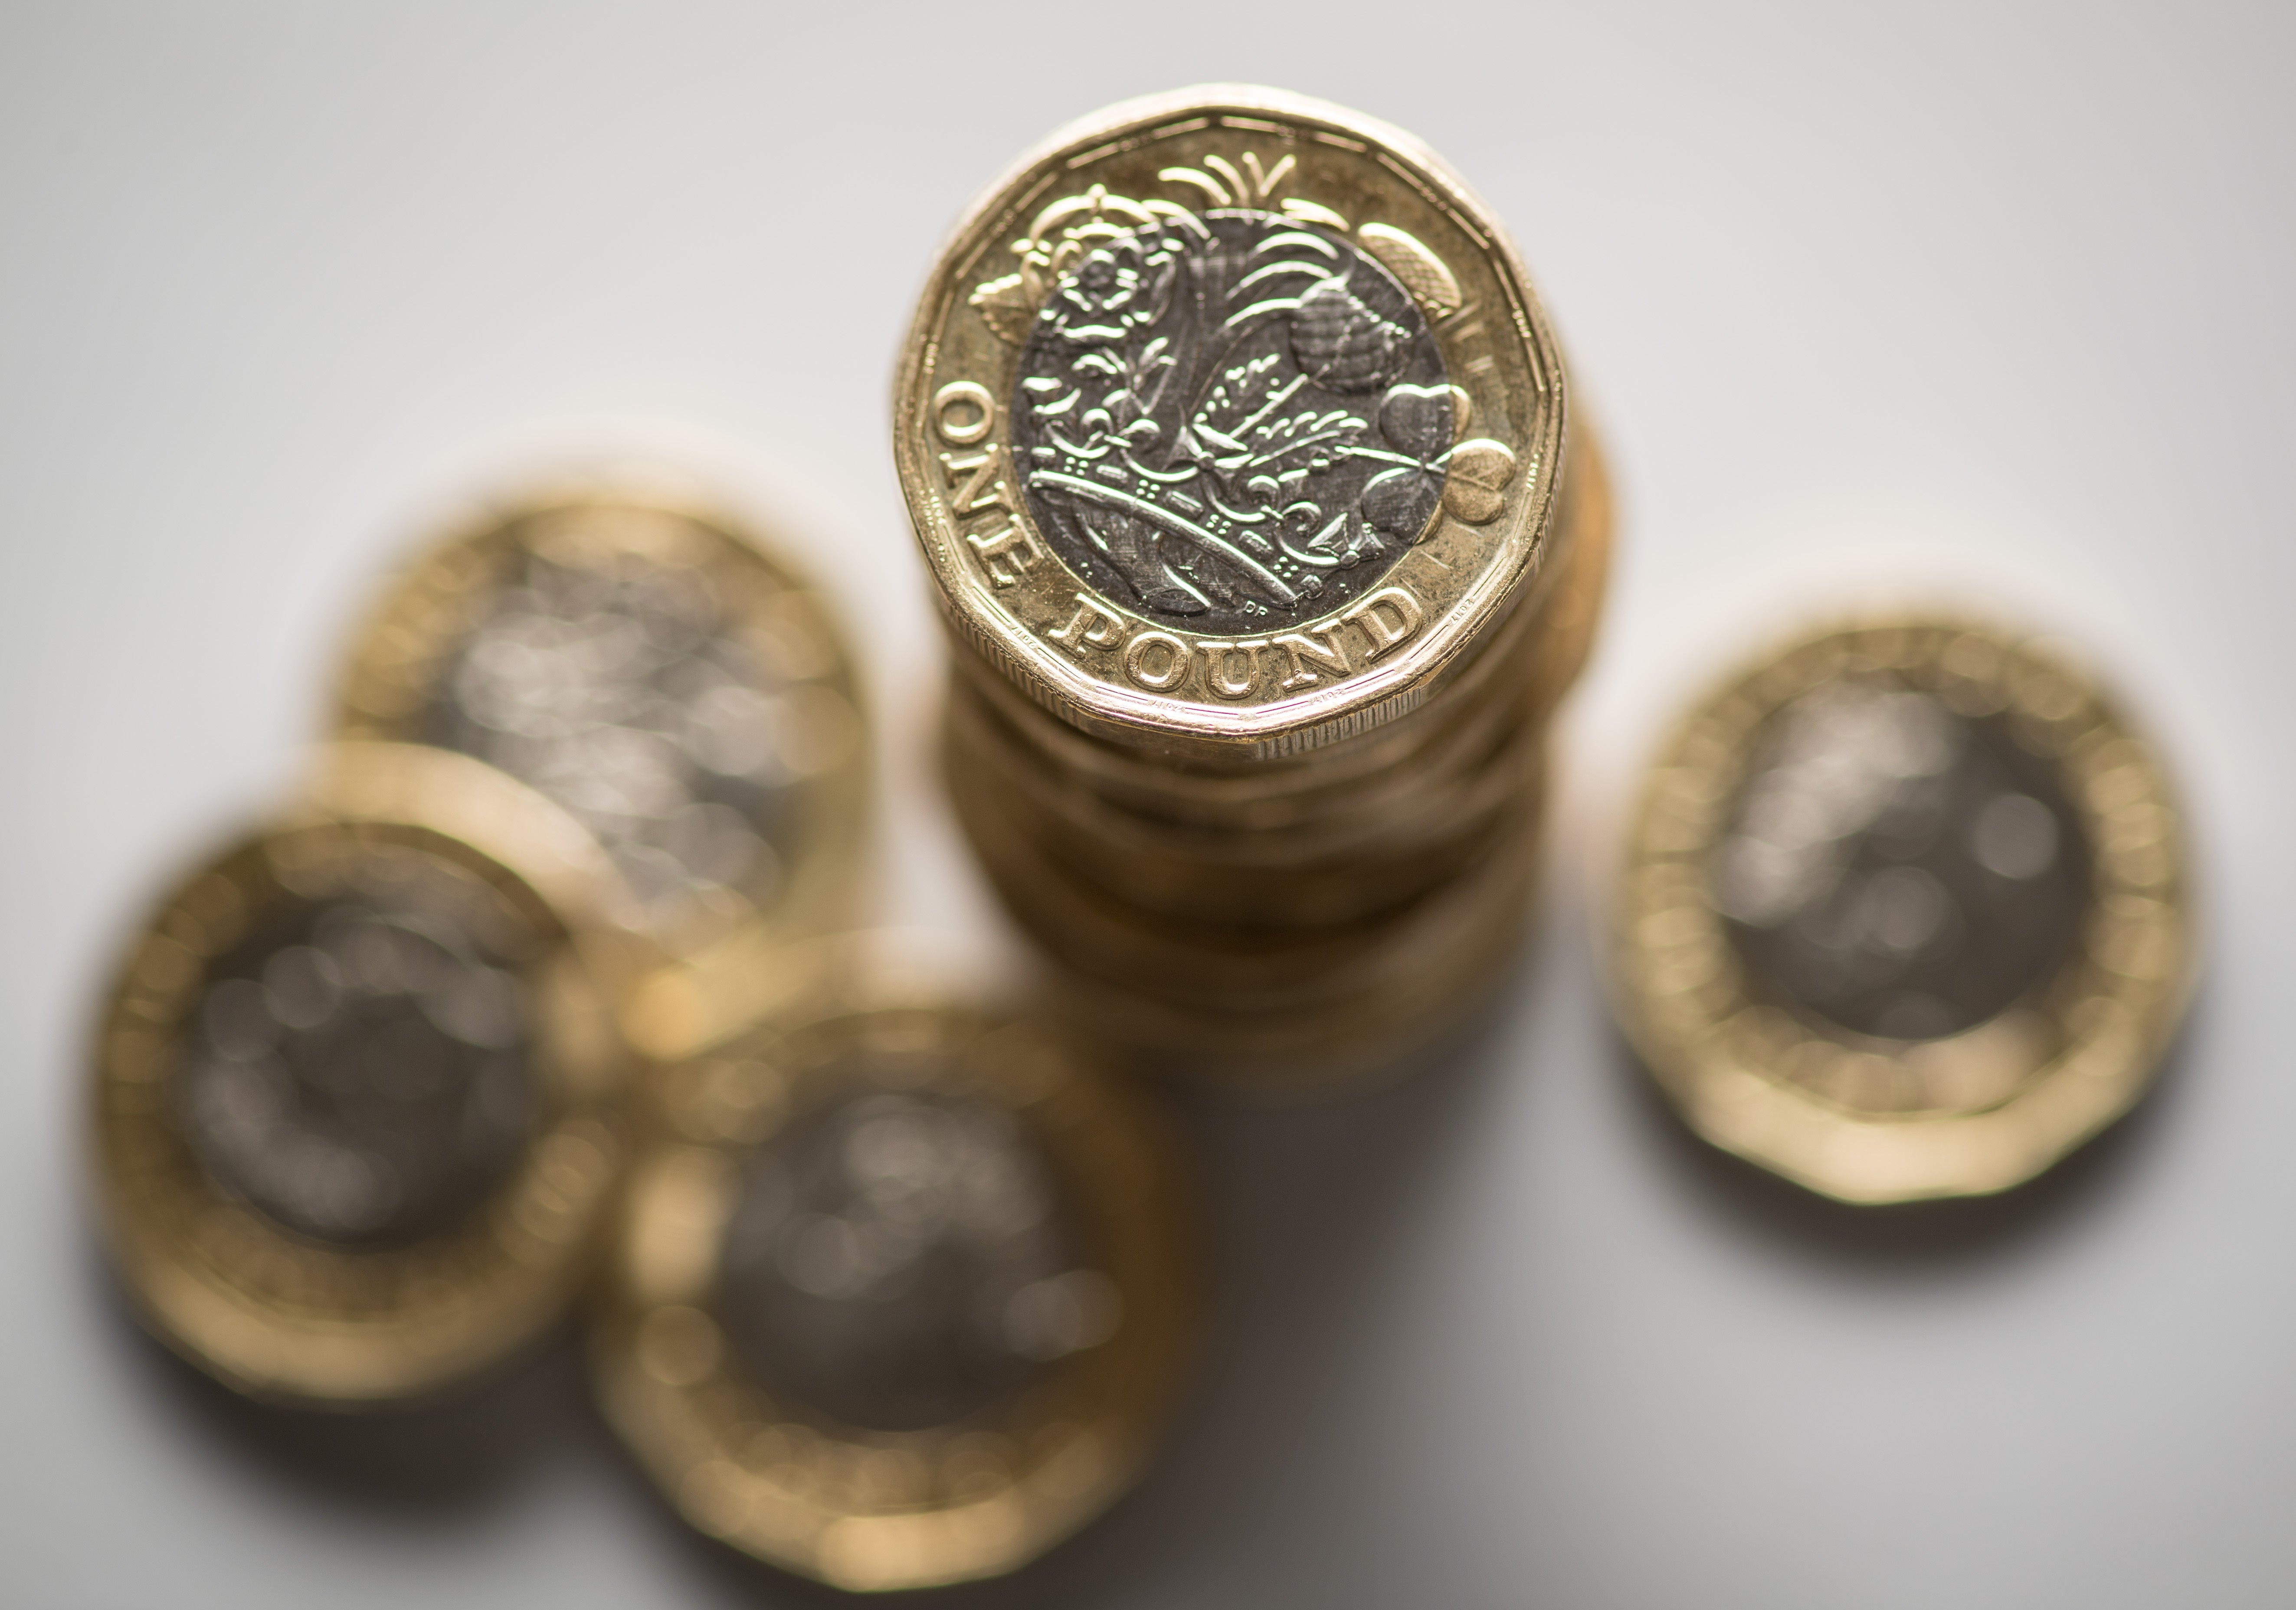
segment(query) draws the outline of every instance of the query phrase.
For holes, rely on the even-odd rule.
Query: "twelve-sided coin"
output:
[[[94,1116],[101,1215],[122,1277],[156,1334],[212,1374],[250,1394],[339,1408],[401,1401],[451,1385],[502,1360],[559,1319],[585,1276],[596,1227],[627,1148],[620,1110],[627,1062],[612,1023],[615,995],[639,960],[607,919],[615,872],[578,824],[538,797],[466,757],[395,745],[346,744],[324,752],[303,795],[279,817],[190,876],[167,899],[132,949],[98,1037]]]
[[[2157,756],[2090,679],[2046,642],[1951,618],[1909,616],[1833,629],[1762,659],[1700,702],[1654,764],[1634,830],[1619,903],[1616,978],[1623,1022],[1653,1072],[1696,1129],[1714,1142],[1829,1195],[1877,1202],[1997,1191],[2032,1177],[2118,1116],[2144,1091],[2180,1018],[2193,968],[2180,821]]]

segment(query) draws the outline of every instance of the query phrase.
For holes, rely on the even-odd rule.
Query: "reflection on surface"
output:
[[[337,1244],[383,1245],[410,1242],[452,1224],[506,1177],[534,1126],[527,990],[469,921],[474,891],[447,870],[410,854],[378,853],[357,893],[294,903],[213,966],[190,1028],[174,1094],[187,1144],[217,1185],[297,1234]]]
[[[1925,693],[1842,682],[1810,693],[1779,710],[1760,730],[1747,775],[1710,868],[1716,898],[1757,991],[1857,1033],[1908,1041],[1943,1037],[1992,1018],[2050,975],[2073,944],[2087,887],[2079,827],[2052,766],[2021,748],[2002,717],[1964,717]]]
[[[1075,1229],[1042,1157],[1010,1113],[984,1102],[944,1095],[882,1091],[848,1098],[807,1117],[753,1157],[726,1232],[718,1309],[744,1366],[765,1387],[840,1422],[877,1430],[911,1430],[947,1424],[992,1410],[1025,1387],[1046,1363],[1102,1340],[1114,1329],[1116,1291],[1105,1276],[1078,1266]]]
[[[734,632],[726,601],[706,572],[623,552],[579,566],[531,554],[455,655],[419,727],[422,741],[473,755],[537,789],[578,818],[604,843],[656,924],[677,924],[693,906],[722,907],[736,885],[763,903],[780,878],[784,789],[796,773],[785,751],[789,723],[778,699],[785,681]]]

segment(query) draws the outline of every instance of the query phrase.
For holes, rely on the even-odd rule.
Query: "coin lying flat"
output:
[[[1110,1504],[1138,1471],[1171,1404],[1190,1346],[1196,1290],[1191,1214],[1162,1116],[1046,1025],[953,1003],[937,990],[875,976],[840,946],[784,958],[808,978],[768,1018],[660,1076],[661,1136],[634,1169],[597,1337],[598,1379],[609,1416],[668,1497],[694,1525],[775,1565],[849,1589],[914,1588],[997,1574],[1026,1563]]]
[[[956,633],[1047,708],[1084,729],[1149,752],[1220,764],[1300,753],[1365,732],[1417,707],[1520,602],[1548,536],[1565,437],[1561,357],[1504,233],[1445,165],[1409,135],[1338,108],[1261,88],[1214,86],[1119,105],[1057,135],[969,210],[931,275],[907,343],[896,388],[895,454],[914,525]]]
[[[102,1213],[119,1270],[158,1335],[216,1377],[252,1395],[344,1407],[401,1400],[447,1386],[502,1359],[560,1317],[586,1271],[589,1246],[625,1148],[619,1110],[625,1061],[611,1024],[611,993],[636,957],[610,937],[603,911],[614,871],[578,824],[542,799],[466,757],[392,745],[346,744],[324,752],[306,795],[284,814],[193,874],[171,894],[133,948],[98,1041],[95,1124]]]
[[[1693,710],[1655,764],[1634,832],[1619,904],[1616,977],[1623,1022],[1655,1075],[1707,1139],[1824,1193],[1857,1202],[1999,1191],[2033,1176],[2120,1115],[2145,1088],[2180,1017],[2192,969],[2180,826],[2158,758],[2089,680],[2046,645],[1963,622],[1915,618],[1859,625],[1800,643],[1743,673]]]
[[[337,730],[341,736],[421,743],[471,755],[527,783],[581,821],[605,846],[636,902],[628,920],[675,952],[688,952],[753,921],[790,928],[838,919],[852,890],[865,812],[866,750],[849,659],[823,600],[715,513],[600,486],[571,487],[478,518],[423,554],[394,584],[357,642],[345,679]]]

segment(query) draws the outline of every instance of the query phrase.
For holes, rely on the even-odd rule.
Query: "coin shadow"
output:
[[[1689,1126],[1615,1024],[1610,1031],[1614,1063],[1624,1076],[1644,1130],[1665,1149],[1668,1165],[1693,1185],[1702,1204],[1749,1231],[1824,1261],[1866,1271],[1935,1270],[2010,1256],[2060,1231],[2111,1194],[2136,1189],[2139,1176],[2169,1140],[2193,1076],[2192,1050],[2205,1003],[2197,997],[2150,1087],[2126,1115],[2064,1159],[2024,1183],[1990,1196],[1883,1205],[1842,1203],[1786,1180],[1707,1141]]]
[[[127,1375],[184,1434],[285,1503],[324,1505],[398,1525],[456,1531],[475,1525],[542,1462],[563,1451],[570,1435],[584,1435],[586,1419],[580,1360],[571,1330],[554,1335],[529,1352],[447,1397],[406,1408],[346,1414],[263,1402],[243,1397],[176,1354],[146,1330],[99,1250],[90,1246],[83,1261],[95,1301],[106,1310]]]
[[[1335,1479],[1329,1453],[1344,1404],[1370,1365],[1365,1352],[1411,1253],[1410,1205],[1471,1131],[1482,1101],[1509,1068],[1501,1031],[1517,1006],[1503,990],[1461,1017],[1444,1035],[1377,1077],[1320,1102],[1252,1103],[1201,1088],[1178,1091],[1175,1101],[1201,1161],[1212,1271],[1212,1320],[1195,1380],[1158,1456],[1137,1486],[1106,1514],[1032,1564],[1002,1579],[899,1595],[906,1600],[964,1610],[1091,1603],[1119,1590],[1138,1602],[1163,1602],[1201,1578],[1206,1559],[1253,1557],[1291,1545],[1304,1516]],[[627,1460],[625,1483],[656,1518],[667,1548],[683,1558],[693,1581],[733,1604],[849,1605],[849,1596],[782,1573],[688,1528]]]

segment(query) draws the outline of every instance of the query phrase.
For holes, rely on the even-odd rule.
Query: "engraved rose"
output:
[[[1185,209],[1167,201],[1133,200],[1095,185],[1086,192],[1060,199],[1044,208],[1030,224],[1029,233],[1012,247],[1019,264],[1013,273],[979,285],[969,300],[1000,339],[1017,344],[1026,341],[1052,290],[1096,246],[1159,225],[1160,220],[1190,217]]]

